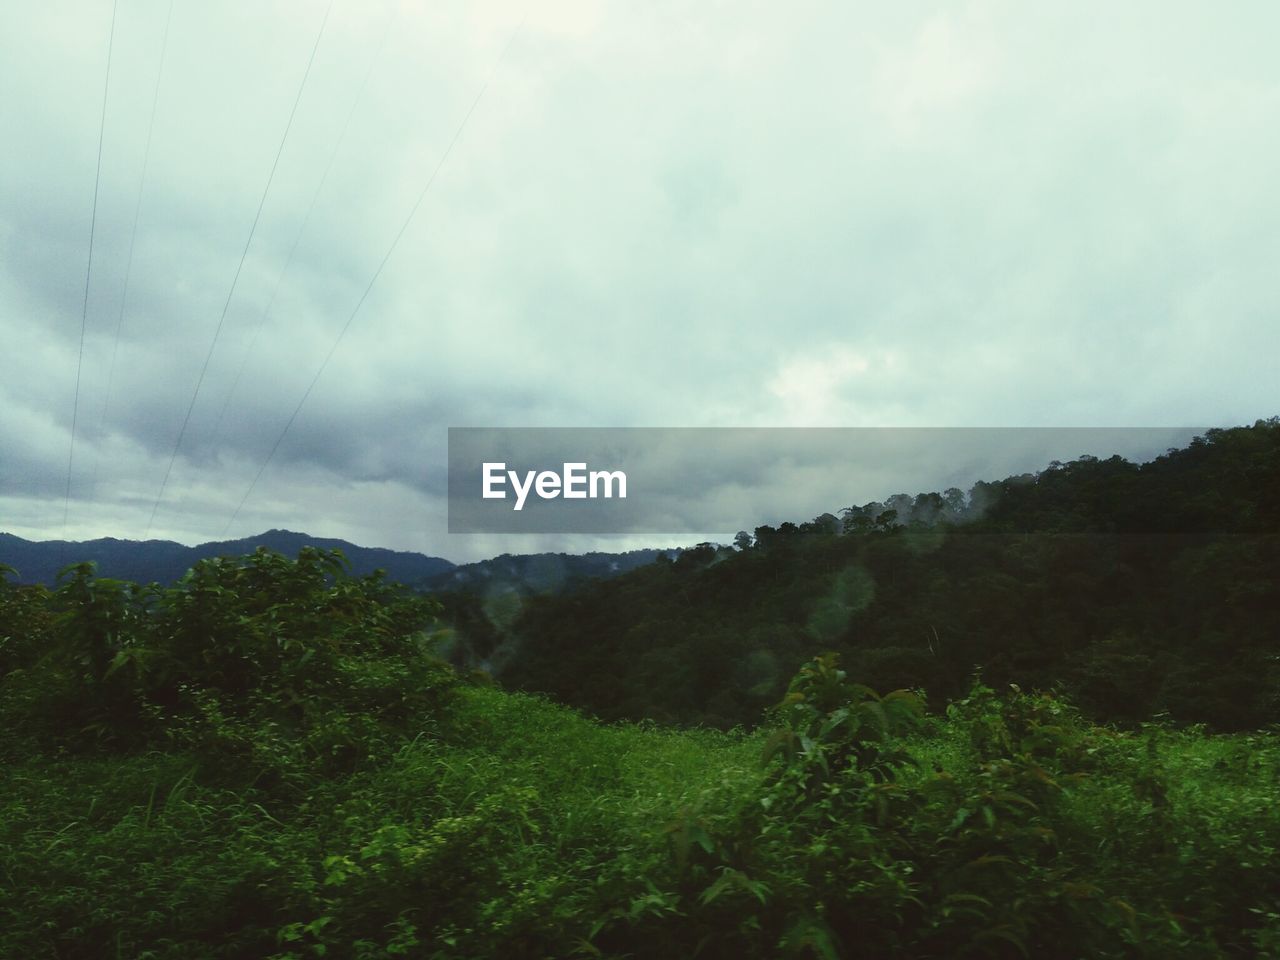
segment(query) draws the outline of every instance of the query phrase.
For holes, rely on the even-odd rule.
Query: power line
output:
[[[144,538],[148,537],[164,493],[214,352],[224,325],[228,310],[254,235],[301,99],[333,5],[334,0],[330,0],[325,12],[276,154],[261,198],[217,325],[194,389],[149,519]]]
[[[285,277],[288,273],[327,180],[347,134],[350,125],[390,33],[391,24],[398,18],[398,11],[394,11],[386,19],[381,38],[372,55],[362,81],[348,111],[319,182],[311,198],[309,206],[296,234],[283,267],[277,278],[272,292],[247,345],[230,388],[225,398],[213,428],[214,446],[221,435],[220,429],[228,409],[241,381],[254,347],[271,313]]]
[[[84,346],[86,335],[88,302],[90,290],[97,208],[109,86],[118,0],[113,0],[101,113],[88,249],[88,257],[82,309],[82,320],[80,334],[67,473],[66,489],[64,498],[63,541],[66,539],[73,468]]]
[[[107,380],[106,392],[99,427],[100,434],[105,427],[110,403],[119,346],[128,297],[140,213],[151,152],[153,134],[163,71],[166,55],[174,0],[170,0],[163,31],[160,55],[157,69],[143,158],[136,197],[121,300]],[[92,500],[96,489],[97,457],[95,457],[94,473],[90,496]]]
[[[524,23],[523,19],[513,30],[496,61],[442,154],[350,314],[328,351],[324,359],[280,432],[250,485],[241,499],[223,531],[225,536],[264,473],[315,387],[394,252],[459,139],[497,72]]]

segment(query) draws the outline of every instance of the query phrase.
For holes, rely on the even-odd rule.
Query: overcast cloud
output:
[[[282,527],[464,560],[501,551],[625,546],[605,539],[461,537],[445,533],[444,462],[448,426],[1227,426],[1277,414],[1280,115],[1279,8],[1270,3],[925,3],[335,2],[154,524],[148,523],[325,11],[325,1],[174,3],[146,179],[140,180],[168,0],[118,0],[66,535],[170,538],[190,543]],[[0,531],[36,539],[61,537],[111,0],[52,0],[0,8]],[[234,522],[239,503],[486,80],[484,95],[308,401]],[[888,489],[849,490],[845,504],[918,489],[910,475]],[[124,279],[140,182],[142,193],[127,301]]]

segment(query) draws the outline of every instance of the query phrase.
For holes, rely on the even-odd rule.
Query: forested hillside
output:
[[[0,956],[51,958],[425,958],[814,958],[1246,958],[1280,955],[1280,744],[1277,740],[1277,509],[1280,421],[1213,433],[1146,465],[1083,459],[1030,476],[851,509],[804,524],[759,529],[732,548],[707,546],[554,596],[503,589],[506,606],[455,595],[449,624],[438,602],[376,575],[352,577],[336,550],[205,559],[169,588],[100,577],[88,562],[67,567],[53,590],[0,575]],[[470,656],[460,611],[486,625],[490,658],[504,651],[507,678],[603,715],[705,725],[607,724],[535,695],[499,690],[485,672],[453,668],[439,655]]]
[[[460,645],[474,660],[491,662],[504,683],[575,704],[600,717],[733,726],[758,722],[763,707],[778,700],[795,670],[816,650],[837,650],[853,676],[878,689],[923,687],[936,702],[961,695],[977,671],[990,684],[1062,690],[1096,719],[1133,723],[1158,715],[1238,731],[1280,719],[1280,424],[1275,418],[1246,428],[1210,431],[1186,447],[1139,466],[1116,457],[1053,464],[1037,474],[978,484],[970,491],[902,495],[804,523],[758,528],[732,549],[704,547],[563,597],[541,597],[462,619]]]
[[[660,556],[677,555],[680,550],[638,549],[618,553],[594,552],[578,555],[561,553],[505,554],[477,562],[462,564],[415,582],[414,586],[425,592],[514,592],[522,595],[537,593],[558,593],[578,588],[588,581],[613,577],[653,562]]]
[[[623,960],[903,957],[1186,958],[1275,956],[1279,950],[1280,746],[1273,733],[1216,736],[1155,722],[1130,733],[1089,723],[1059,697],[974,683],[946,709],[905,690],[877,695],[827,655],[806,660],[753,734],[601,724],[543,699],[496,690],[432,657],[433,603],[375,578],[345,577],[337,555],[305,549],[296,561],[270,553],[204,562],[168,590],[96,578],[87,564],[68,569],[57,592],[0,582],[0,956],[50,958],[453,960],[593,957]]]

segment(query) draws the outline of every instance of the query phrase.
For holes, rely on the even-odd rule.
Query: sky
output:
[[[1280,113],[1279,6],[1149,2],[757,3],[273,0],[171,4],[160,0],[51,0],[0,10],[0,529],[32,539],[165,538],[194,543],[284,528],[468,561],[501,552],[628,548],[636,539],[447,534],[444,473],[448,427],[1226,427],[1277,414]],[[741,526],[805,517],[804,484],[778,470],[744,502]],[[915,460],[844,497],[847,504],[925,488]]]

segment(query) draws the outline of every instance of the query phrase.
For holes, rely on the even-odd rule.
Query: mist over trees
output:
[[[458,662],[485,663],[498,646],[505,652],[496,674],[504,684],[553,696],[607,719],[647,719],[726,726],[756,723],[764,706],[776,701],[794,670],[816,649],[837,651],[851,674],[875,688],[921,687],[937,702],[960,694],[977,672],[987,681],[1062,690],[1097,718],[1133,723],[1159,713],[1224,729],[1243,729],[1280,719],[1280,591],[1274,571],[1280,568],[1280,422],[1273,419],[1245,428],[1213,431],[1146,464],[1087,456],[1030,474],[937,493],[901,494],[800,522],[739,532],[732,547],[705,544],[608,582],[595,583],[560,597],[522,597],[495,625],[478,601],[450,600],[459,614]]]

